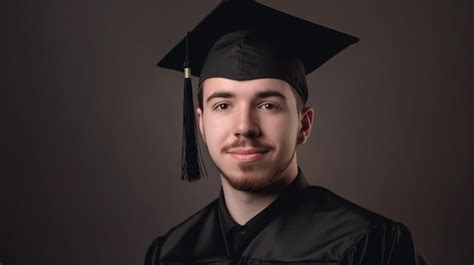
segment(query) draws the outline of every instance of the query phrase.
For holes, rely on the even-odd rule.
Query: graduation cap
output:
[[[358,38],[307,21],[276,10],[251,0],[228,0],[222,2],[193,29],[158,63],[159,67],[184,72],[183,138],[182,155],[182,180],[194,181],[199,179],[205,174],[205,169],[201,159],[195,122],[194,109],[192,96],[191,75],[198,77],[200,84],[209,77],[223,77],[236,80],[248,80],[260,78],[277,78],[288,82],[306,103],[308,95],[306,80],[306,75],[312,72],[332,57],[350,45],[357,42]]]

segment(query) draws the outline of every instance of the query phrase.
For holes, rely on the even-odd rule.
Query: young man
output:
[[[220,197],[154,241],[147,252],[145,264],[374,264],[407,265],[416,264],[416,249],[409,231],[405,226],[362,208],[323,188],[309,185],[297,163],[297,146],[305,143],[310,135],[315,113],[313,108],[306,106],[308,94],[305,76],[344,48],[356,42],[357,38],[304,21],[251,1],[224,1],[160,62],[161,67],[179,70],[184,60],[186,68],[192,63],[194,74],[200,77],[199,86],[197,116],[200,134],[220,175],[222,186]],[[185,69],[185,143],[183,149],[183,177],[194,181],[201,173],[197,143],[190,89],[189,68]]]

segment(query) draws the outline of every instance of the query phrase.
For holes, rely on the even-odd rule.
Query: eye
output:
[[[268,103],[264,103],[259,106],[259,108],[261,108],[269,110],[274,110],[279,108],[274,104],[270,103],[266,102]]]
[[[215,105],[214,105],[212,109],[215,110],[225,110],[229,108],[230,107],[228,103],[219,103]]]

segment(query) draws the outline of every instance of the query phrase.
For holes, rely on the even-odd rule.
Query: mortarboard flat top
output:
[[[303,62],[306,74],[309,74],[332,57],[350,45],[357,42],[358,38],[316,24],[287,14],[250,0],[223,1],[190,32],[190,40],[189,51],[192,71],[192,75],[199,77],[204,63],[211,48],[218,39],[228,33],[241,30],[256,30],[264,32],[272,32],[288,43],[292,54],[297,57]],[[186,54],[186,38],[184,38],[158,63],[159,67],[180,71],[183,71],[183,64]]]

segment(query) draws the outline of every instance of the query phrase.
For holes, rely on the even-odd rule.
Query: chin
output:
[[[279,170],[275,169],[269,170],[270,167],[267,165],[260,165],[252,163],[241,163],[229,170],[219,170],[223,176],[234,189],[242,191],[251,192],[264,192],[272,188],[276,182],[280,174]]]

